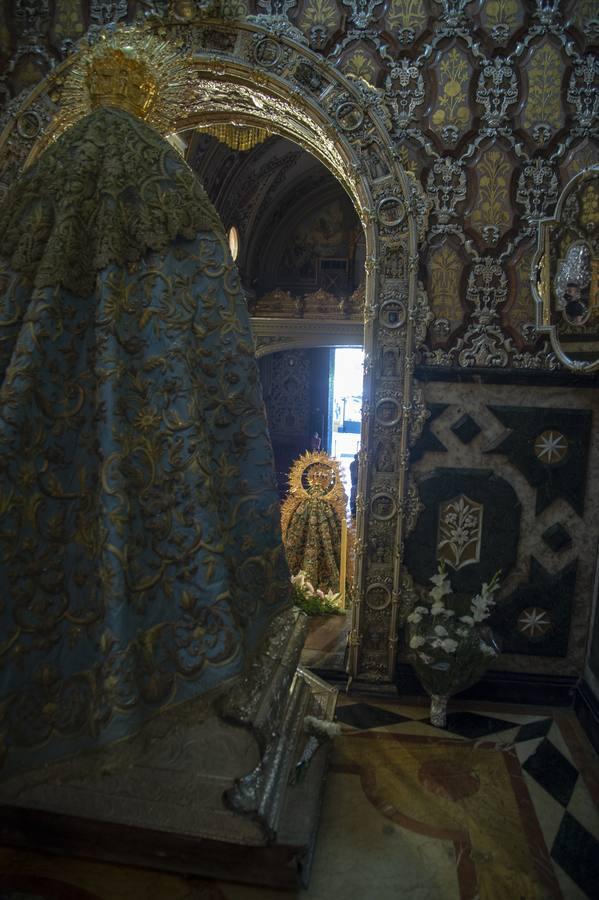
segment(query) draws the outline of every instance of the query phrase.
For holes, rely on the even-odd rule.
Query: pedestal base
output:
[[[287,888],[307,883],[317,826],[328,746],[319,746],[306,768],[297,766],[316,742],[304,730],[306,716],[331,722],[338,692],[297,665],[305,631],[305,617],[294,612],[276,618],[263,652],[246,678],[201,720],[158,720],[139,740],[129,755],[86,768],[86,761],[78,760],[16,778],[0,787],[0,843],[196,875]]]

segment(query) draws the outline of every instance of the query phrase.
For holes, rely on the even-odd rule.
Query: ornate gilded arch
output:
[[[364,320],[364,397],[357,510],[356,593],[350,638],[349,676],[365,680],[386,680],[395,676],[402,577],[402,551],[404,538],[414,524],[418,511],[418,496],[408,477],[410,445],[420,432],[427,413],[412,376],[417,354],[430,319],[425,296],[417,281],[418,248],[426,226],[427,206],[415,181],[401,168],[389,132],[389,113],[378,90],[359,80],[348,78],[308,47],[304,36],[285,19],[260,15],[243,21],[161,19],[144,23],[139,29],[179,48],[187,64],[184,111],[174,121],[173,132],[222,121],[262,126],[293,141],[318,158],[332,172],[351,197],[365,233],[366,249]],[[27,96],[13,101],[12,115],[0,137],[0,198],[26,165],[71,122],[63,98],[66,75],[86,45],[97,38],[90,33],[84,43]],[[386,497],[384,517],[376,502]]]

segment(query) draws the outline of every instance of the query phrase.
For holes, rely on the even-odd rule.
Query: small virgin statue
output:
[[[339,591],[342,533],[346,515],[347,497],[341,480],[338,462],[323,452],[304,453],[293,465],[290,474],[290,492],[282,507],[282,530],[288,565],[293,576],[303,570],[314,589]]]

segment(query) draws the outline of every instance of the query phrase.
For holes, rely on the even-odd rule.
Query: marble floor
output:
[[[572,712],[565,710],[454,702],[445,731],[430,725],[427,704],[361,696],[341,696],[336,714],[343,733],[333,743],[310,889],[290,894],[259,888],[194,879],[124,867],[0,849],[0,900],[284,900],[285,896],[305,900],[399,900],[579,900],[596,897],[599,880],[599,764]]]

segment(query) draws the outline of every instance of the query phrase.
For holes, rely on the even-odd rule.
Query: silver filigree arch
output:
[[[410,437],[427,410],[417,402],[413,374],[417,346],[423,339],[430,313],[417,282],[418,248],[425,235],[428,206],[418,185],[400,166],[388,130],[390,119],[378,91],[360,80],[349,79],[306,46],[303,36],[264,15],[242,22],[200,20],[147,22],[142,28],[157,28],[161,37],[182,46],[191,59],[187,110],[176,124],[176,131],[221,121],[260,125],[295,142],[322,161],[348,191],[364,229],[366,244],[364,342],[365,356],[364,395],[358,498],[355,587],[356,592],[350,637],[349,674],[354,678],[377,681],[395,677],[402,578],[402,549],[405,536],[414,524],[418,502],[415,489],[408,479]],[[80,51],[75,52],[28,95],[14,102],[11,118],[0,137],[0,198],[25,165],[53,135],[59,127],[64,76]],[[369,499],[382,491],[392,499],[393,516],[382,523],[373,518]],[[377,465],[381,445],[386,447],[384,468]],[[396,361],[392,371],[387,363],[391,353]]]

